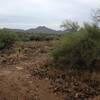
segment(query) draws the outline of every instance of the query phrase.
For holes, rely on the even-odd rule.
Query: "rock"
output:
[[[44,79],[48,81],[50,79],[47,77]]]
[[[23,70],[25,68],[20,67],[16,67],[17,70]]]
[[[78,82],[74,82],[75,87],[76,86],[79,86],[79,83]]]

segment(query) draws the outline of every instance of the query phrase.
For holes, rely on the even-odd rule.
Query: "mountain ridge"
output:
[[[21,29],[17,29],[3,28],[4,29],[9,31],[18,32],[22,32],[35,33],[63,33],[65,31],[57,30],[56,30],[49,28],[45,26],[39,26],[35,28],[26,29],[28,30]]]

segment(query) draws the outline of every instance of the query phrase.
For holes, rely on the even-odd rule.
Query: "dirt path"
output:
[[[17,100],[18,97],[18,100],[61,100],[61,98],[60,98],[52,92],[49,88],[50,88],[50,84],[49,80],[45,79],[39,79],[35,77],[30,77],[32,76],[28,73],[18,69],[19,70],[15,70],[11,71],[11,70],[0,71],[0,100]]]
[[[22,57],[22,59],[21,57],[17,64],[7,64],[6,65],[7,61],[0,65],[0,100],[63,100],[61,99],[63,98],[58,95],[54,94],[50,88],[50,80],[46,78],[39,79],[37,76],[33,76],[31,75],[29,70],[33,69],[34,68],[39,68],[47,63],[48,63],[48,54],[46,53],[47,51],[48,45],[47,41],[46,43],[40,43],[36,44],[36,41],[35,43],[27,45],[24,45],[23,51],[26,58]],[[12,59],[17,59],[13,57],[12,57]],[[49,43],[51,46],[52,44],[51,42],[51,44]],[[9,61],[8,63],[10,63]]]

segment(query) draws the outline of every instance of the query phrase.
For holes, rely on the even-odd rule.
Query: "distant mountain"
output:
[[[13,29],[3,28],[9,31],[18,32],[22,32],[35,33],[63,33],[65,31],[58,31],[48,28],[44,26],[40,26],[36,28],[27,29],[29,30],[16,29]]]
[[[30,32],[31,34],[31,32],[38,33],[61,33],[63,31],[58,31],[48,28],[44,26],[39,26],[39,27],[26,30],[26,32]]]
[[[15,29],[3,28],[5,30],[15,32],[25,32],[25,30],[21,29]]]

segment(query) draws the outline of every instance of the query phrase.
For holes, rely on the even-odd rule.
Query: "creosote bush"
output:
[[[18,39],[17,34],[12,32],[9,32],[4,30],[0,30],[0,50],[3,49],[7,49],[11,47]]]
[[[56,39],[60,37],[59,34],[51,33],[35,33],[34,35],[34,33],[30,35],[29,40],[32,41],[47,41]]]
[[[82,29],[79,31],[75,33],[71,33],[66,35],[62,38],[61,39],[57,46],[54,48],[53,52],[54,62],[60,66],[65,66],[69,64],[72,67],[70,68],[81,69],[95,69],[96,65],[96,60],[98,60],[100,55],[100,30],[95,27],[95,25],[91,25],[85,24],[83,29]]]

